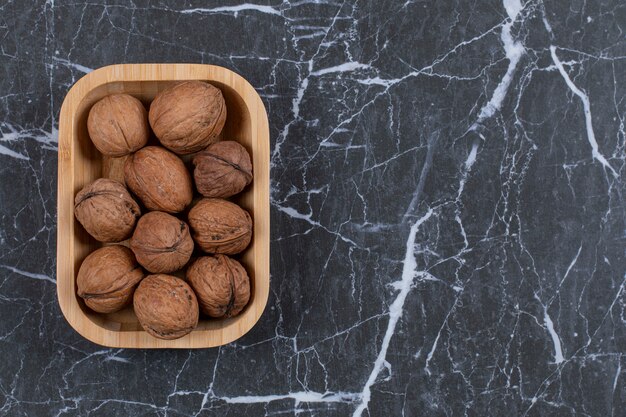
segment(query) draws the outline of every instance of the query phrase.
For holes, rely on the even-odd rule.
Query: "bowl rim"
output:
[[[270,283],[269,262],[270,249],[269,240],[269,128],[266,109],[259,95],[249,82],[238,74],[226,68],[207,64],[152,63],[148,64],[118,64],[101,67],[83,76],[69,90],[62,104],[59,119],[57,187],[57,252],[56,256],[57,286],[57,295],[62,313],[70,326],[86,339],[103,346],[118,348],[205,348],[221,346],[242,337],[258,322],[267,304]],[[252,316],[245,320],[226,319],[223,328],[195,330],[185,337],[173,340],[147,339],[137,333],[148,334],[141,330],[130,330],[118,331],[103,327],[93,322],[81,309],[75,297],[68,297],[69,291],[74,291],[76,269],[74,265],[74,223],[73,204],[75,179],[74,170],[74,153],[77,111],[85,98],[95,89],[110,84],[129,82],[172,82],[186,80],[197,80],[218,82],[226,85],[238,94],[249,110],[252,146],[255,154],[259,152],[266,162],[264,169],[255,169],[255,184],[258,180],[262,184],[255,188],[253,199],[255,234],[252,239],[255,245],[254,258],[255,288],[254,301],[249,306]],[[259,203],[263,205],[263,216],[256,216]],[[216,337],[200,337],[211,332],[220,332]]]

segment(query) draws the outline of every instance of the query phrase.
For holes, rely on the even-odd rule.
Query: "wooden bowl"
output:
[[[103,67],[87,74],[72,87],[64,101],[60,113],[58,165],[57,286],[59,303],[65,318],[76,331],[91,341],[104,346],[123,348],[202,348],[219,346],[234,341],[250,330],[259,319],[267,303],[269,287],[269,131],[266,111],[260,97],[249,83],[236,73],[218,66],[194,64],[126,64]],[[254,223],[253,242],[239,259],[249,272],[252,286],[250,302],[243,312],[234,318],[213,320],[201,319],[196,329],[185,337],[175,340],[159,340],[144,332],[130,307],[117,313],[103,314],[92,312],[76,294],[76,276],[80,265],[88,254],[102,245],[87,234],[74,217],[74,196],[83,186],[100,177],[105,177],[123,180],[123,158],[107,158],[99,153],[89,139],[87,129],[88,112],[94,103],[108,94],[126,93],[138,98],[147,105],[159,91],[180,80],[204,80],[220,88],[226,100],[228,116],[222,135],[226,139],[239,141],[251,153],[255,180],[234,200],[251,213]]]

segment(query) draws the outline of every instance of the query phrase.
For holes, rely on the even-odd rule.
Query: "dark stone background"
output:
[[[626,416],[626,324],[624,190],[626,94],[626,3],[618,0],[520,1],[258,1],[257,6],[232,2],[168,1],[0,1],[0,416],[348,416],[462,416]],[[272,142],[272,279],[269,305],[258,325],[241,340],[218,349],[187,351],[110,350],[84,340],[64,321],[56,300],[55,274],[57,119],[64,96],[72,84],[93,67],[130,62],[186,62],[218,64],[240,73],[256,87],[268,109]],[[592,135],[588,133],[582,97],[589,100]]]

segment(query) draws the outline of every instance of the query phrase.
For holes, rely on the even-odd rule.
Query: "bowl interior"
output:
[[[74,195],[84,186],[100,177],[111,178],[123,182],[123,168],[126,157],[115,158],[105,157],[94,147],[88,135],[87,126],[88,113],[95,102],[107,95],[117,93],[126,93],[138,98],[149,110],[149,104],[156,94],[177,81],[117,81],[100,85],[89,92],[77,107],[74,146]],[[208,81],[222,91],[227,105],[227,117],[225,126],[220,136],[225,140],[236,140],[246,148],[254,161],[252,141],[252,130],[250,112],[244,100],[236,90],[225,84],[213,81]],[[74,291],[74,296],[84,316],[97,326],[110,330],[121,332],[142,331],[131,305],[117,313],[105,314],[95,313],[86,307],[82,299]],[[74,217],[74,270],[77,274],[84,259],[88,254],[103,245],[90,236]],[[254,289],[255,277],[254,264],[255,238],[242,254],[235,256],[245,267],[250,277],[251,286],[249,306],[254,303]],[[210,319],[201,315],[197,330],[218,330],[237,322],[247,313],[245,309],[240,315],[231,319]],[[254,180],[244,191],[231,199],[249,212],[254,219]],[[193,155],[188,155],[182,158],[188,166]],[[158,144],[157,138],[152,138],[153,144]],[[186,213],[181,213],[180,218],[185,219]],[[183,277],[183,272],[173,274]],[[194,256],[201,255],[196,249]],[[74,275],[73,282],[75,289],[76,279]],[[127,241],[121,244],[128,245]]]

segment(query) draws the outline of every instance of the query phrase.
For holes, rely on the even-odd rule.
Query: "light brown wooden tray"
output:
[[[63,103],[60,115],[58,156],[57,291],[61,309],[70,325],[84,337],[100,345],[128,348],[202,348],[219,346],[234,341],[249,331],[259,319],[266,305],[269,291],[269,131],[266,110],[258,94],[246,80],[234,72],[218,66],[194,64],[126,64],[103,67],[87,74],[72,87]],[[249,273],[252,283],[250,303],[238,317],[224,320],[201,319],[197,328],[187,336],[176,340],[159,340],[143,331],[130,307],[118,313],[98,314],[88,309],[76,294],[75,279],[79,267],[86,256],[101,245],[90,237],[74,219],[74,196],[83,186],[99,177],[107,177],[122,180],[123,159],[104,158],[91,143],[87,131],[87,116],[92,105],[101,98],[111,93],[128,93],[148,104],[159,91],[179,80],[204,80],[220,88],[225,96],[228,114],[222,137],[232,140],[236,140],[246,147],[253,158],[254,181],[235,201],[249,211],[254,219],[253,241],[240,259]]]

